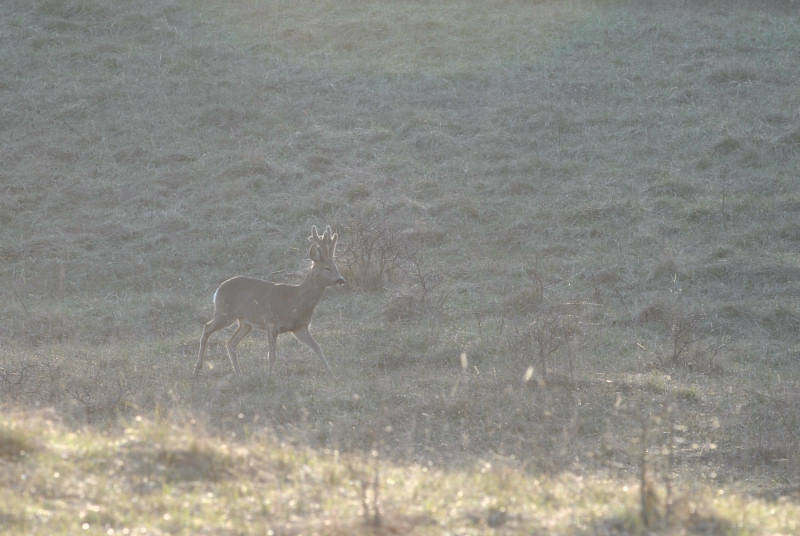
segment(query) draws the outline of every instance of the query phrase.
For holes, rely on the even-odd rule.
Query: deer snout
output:
[[[340,286],[345,284],[346,282],[345,278],[344,278],[340,275],[338,279],[335,282],[335,284]]]

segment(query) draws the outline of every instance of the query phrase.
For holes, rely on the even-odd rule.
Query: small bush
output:
[[[443,297],[437,292],[444,280],[443,274],[429,270],[424,265],[421,252],[409,233],[389,221],[384,210],[359,213],[342,227],[342,235],[347,238],[340,247],[337,263],[350,288],[366,291],[378,291],[395,290],[396,295],[386,307],[385,314],[390,321],[406,320],[432,308],[437,309],[442,305]]]

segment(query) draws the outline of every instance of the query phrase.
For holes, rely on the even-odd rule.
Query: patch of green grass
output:
[[[3,480],[1,521],[6,534],[166,532],[180,534],[282,532],[286,533],[405,532],[434,535],[448,530],[475,535],[493,529],[509,535],[537,531],[579,533],[607,530],[635,534],[648,533],[638,520],[635,485],[614,479],[568,473],[551,476],[528,475],[515,459],[494,457],[456,471],[443,470],[427,464],[394,464],[376,453],[361,455],[314,449],[259,433],[234,439],[209,435],[202,425],[190,419],[173,418],[150,421],[137,416],[118,432],[87,431],[78,435],[42,414],[4,413],[0,426],[36,435],[39,445],[22,456],[5,460],[0,476]],[[735,534],[790,532],[798,528],[797,508],[790,502],[775,503],[704,488],[681,497],[662,527],[701,533],[707,532]]]

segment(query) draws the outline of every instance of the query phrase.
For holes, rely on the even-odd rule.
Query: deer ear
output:
[[[312,261],[317,262],[322,261],[322,252],[319,246],[312,244],[310,248],[309,254]]]

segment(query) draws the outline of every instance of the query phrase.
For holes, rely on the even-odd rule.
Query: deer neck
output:
[[[320,298],[326,286],[320,282],[313,267],[307,274],[299,287],[299,291],[302,295],[306,296],[309,301],[313,303],[312,308]]]

